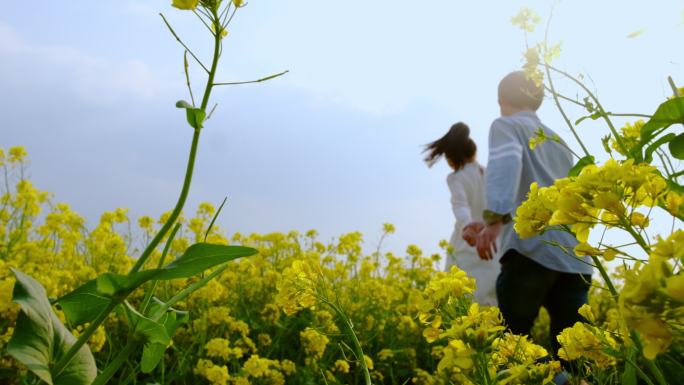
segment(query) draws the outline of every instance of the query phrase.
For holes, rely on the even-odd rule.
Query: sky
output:
[[[524,5],[537,11],[546,22],[553,8],[548,40],[562,43],[562,54],[555,64],[573,74],[583,74],[609,111],[651,113],[671,93],[666,76],[684,85],[684,52],[675,44],[684,38],[684,1],[580,0],[469,1],[451,0],[416,2],[377,0],[361,4],[320,0],[280,1],[253,0],[237,13],[226,38],[218,81],[252,80],[288,69],[288,75],[265,83],[216,89],[211,99],[219,105],[202,133],[196,171],[186,211],[191,213],[200,201],[218,204],[228,195],[228,203],[218,222],[226,231],[245,233],[317,229],[323,242],[350,231],[363,231],[367,249],[375,250],[384,222],[394,223],[398,231],[385,242],[383,250],[401,254],[408,244],[416,244],[429,253],[438,252],[438,240],[450,238],[454,223],[446,180],[449,169],[443,162],[430,169],[421,161],[423,145],[442,136],[453,122],[466,121],[479,148],[478,161],[487,163],[487,128],[499,114],[495,89],[502,76],[521,67],[525,35],[509,21]],[[23,144],[30,154],[29,176],[36,186],[53,194],[53,201],[67,203],[94,225],[103,211],[125,206],[133,217],[161,214],[174,206],[181,183],[192,133],[175,101],[188,98],[182,66],[182,51],[157,14],[162,11],[186,43],[208,62],[211,38],[192,14],[172,8],[169,1],[101,0],[35,1],[29,12],[22,2],[6,3],[0,16],[0,148]],[[541,119],[577,148],[552,101],[546,100],[539,112]],[[580,135],[599,153],[605,126],[591,121],[579,125]],[[204,80],[196,67],[190,69],[197,94]],[[572,97],[578,90],[565,81],[558,86]],[[541,29],[528,37],[530,44],[542,39]],[[578,119],[582,111],[570,108],[571,115]]]

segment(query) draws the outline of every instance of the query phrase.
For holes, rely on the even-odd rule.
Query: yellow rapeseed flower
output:
[[[195,10],[199,4],[199,0],[172,0],[172,6],[182,10]]]

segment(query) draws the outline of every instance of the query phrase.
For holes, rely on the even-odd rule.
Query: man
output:
[[[499,84],[498,95],[501,116],[492,123],[489,134],[489,157],[486,174],[486,209],[483,214],[484,223],[472,223],[464,234],[464,238],[477,248],[480,258],[490,260],[496,251],[495,241],[501,233],[501,270],[496,283],[497,300],[505,322],[512,332],[518,334],[529,334],[541,306],[548,310],[551,321],[551,334],[554,356],[560,347],[556,337],[562,330],[581,320],[577,310],[587,302],[592,270],[587,257],[583,260],[575,256],[572,251],[577,242],[573,235],[560,231],[548,231],[534,238],[523,240],[515,233],[511,221],[517,207],[525,200],[531,183],[536,181],[540,187],[552,185],[555,180],[566,176],[573,163],[572,156],[564,144],[549,140],[531,151],[528,145],[530,138],[536,137],[535,131],[542,129],[547,137],[556,137],[555,133],[541,123],[535,112],[543,101],[543,88],[528,79],[523,70],[507,74]],[[554,245],[565,245],[565,250]]]

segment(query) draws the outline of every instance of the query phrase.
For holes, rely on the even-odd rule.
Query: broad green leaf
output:
[[[69,317],[82,321],[90,314],[95,313],[95,317],[107,304],[101,298],[124,296],[146,282],[152,280],[166,280],[191,277],[217,265],[239,258],[256,254],[257,250],[248,247],[220,245],[205,243],[198,243],[189,247],[184,254],[172,262],[160,269],[149,269],[126,275],[111,273],[105,273],[75,291],[65,296],[69,301],[71,313]],[[73,309],[78,306],[78,300],[83,299],[87,295],[100,296],[99,302],[90,301],[86,303],[97,307],[91,310]],[[64,297],[57,300],[60,304]],[[94,291],[92,282],[96,282]]]
[[[203,127],[203,123],[206,117],[205,111],[199,108],[187,108],[186,111],[186,118],[188,122],[192,127],[196,129],[200,129]]]
[[[93,321],[108,305],[111,299],[98,292],[97,283],[95,279],[88,282],[69,293],[56,300],[57,305],[62,309],[69,323],[73,326],[78,326]]]
[[[164,324],[146,317],[133,308],[128,302],[125,302],[126,313],[128,317],[134,325],[134,332],[139,336],[143,338],[145,342],[141,362],[141,370],[145,373],[149,373],[156,367],[171,339]]]
[[[674,139],[669,142],[669,149],[672,156],[678,159],[684,159],[684,133],[677,135]]]
[[[45,290],[40,283],[16,269],[11,269],[17,278],[12,299],[21,306],[21,312],[17,320],[13,335],[7,346],[7,352],[24,365],[43,381],[51,385],[89,385],[97,375],[97,368],[92,354],[87,345],[83,346],[60,373],[53,373],[52,369],[57,362],[75,343],[76,339],[60,321],[54,312],[46,295]]]
[[[678,123],[684,123],[684,97],[675,97],[661,104],[649,120],[644,125],[641,130],[642,145],[653,139],[652,135],[656,131],[662,128]]]
[[[150,373],[156,368],[163,357],[167,347],[167,345],[156,343],[146,343],[143,348],[142,356],[140,361],[141,371],[144,373]]]
[[[97,292],[106,296],[110,296],[125,295],[153,277],[159,274],[159,269],[152,269],[150,270],[146,270],[127,275],[123,275],[112,273],[106,273],[102,274],[96,278],[97,284]]]
[[[257,250],[249,247],[220,245],[205,243],[197,243],[192,245],[186,250],[184,254],[164,267],[161,273],[153,278],[160,280],[164,280],[189,277],[215,266],[241,257],[246,257],[256,254]]]
[[[650,164],[653,159],[653,154],[658,148],[664,144],[672,141],[676,136],[674,133],[669,133],[661,137],[656,141],[652,144],[647,147],[645,154],[644,161]]]
[[[595,160],[593,156],[589,155],[578,160],[578,162],[569,170],[568,175],[570,177],[574,177],[579,175],[582,170],[583,169],[587,166],[591,165],[595,163]]]
[[[134,308],[126,301],[124,303],[124,308],[128,317],[134,325],[134,332],[139,335],[144,337],[147,342],[167,344],[171,341],[165,327],[162,324],[144,316]]]

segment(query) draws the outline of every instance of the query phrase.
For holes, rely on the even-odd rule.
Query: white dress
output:
[[[456,265],[476,280],[477,289],[475,293],[475,301],[483,305],[497,306],[495,284],[500,269],[498,258],[488,261],[480,259],[475,248],[468,245],[462,237],[462,231],[464,226],[474,221],[482,221],[482,214],[486,203],[484,169],[480,164],[475,161],[467,164],[462,168],[448,175],[447,181],[451,194],[452,209],[456,220],[454,231],[451,237],[450,243],[454,251],[448,256],[446,265],[447,271],[452,265]]]

